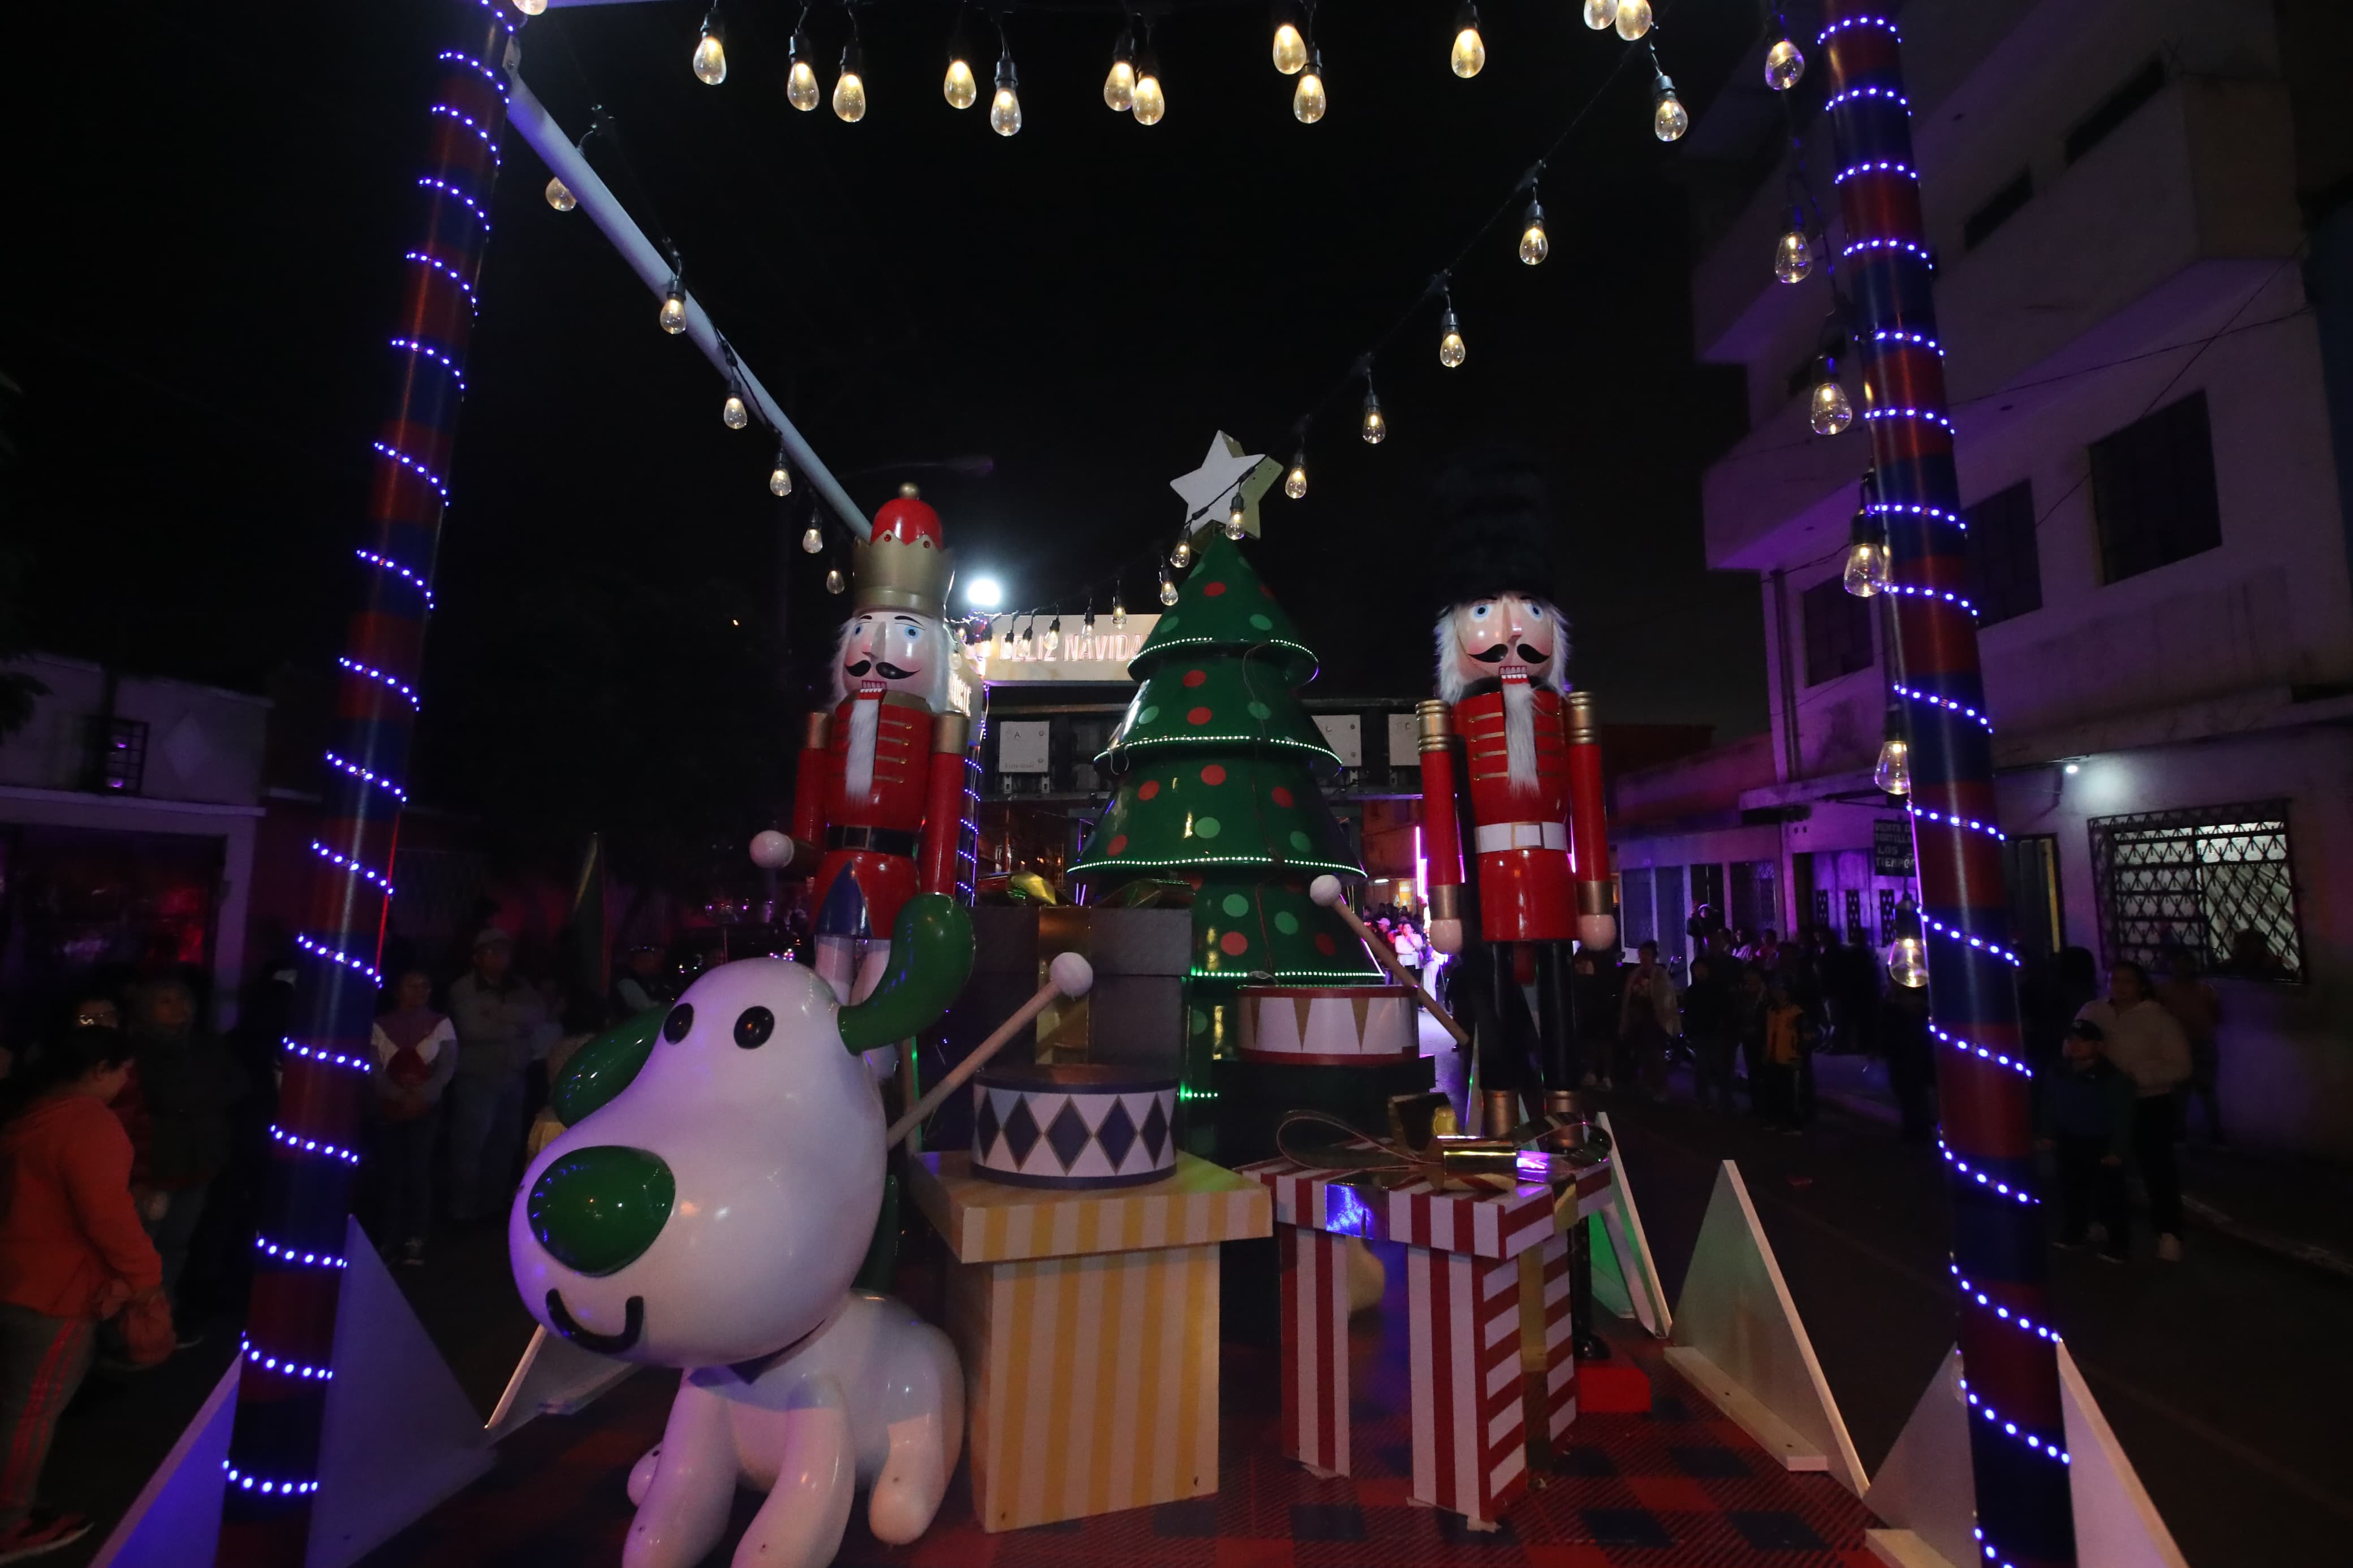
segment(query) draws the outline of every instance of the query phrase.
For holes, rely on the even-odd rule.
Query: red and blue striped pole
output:
[[[2022,1060],[2015,968],[1994,794],[1991,738],[1973,616],[1967,605],[1966,525],[1961,516],[1932,285],[1934,262],[1924,227],[1896,26],[1873,0],[1827,0],[1823,30],[1854,337],[1878,489],[1871,506],[1886,526],[1900,700],[1912,769],[1911,811],[1937,1047],[1937,1074],[1973,1464],[1979,1550],[1986,1568],[2053,1568],[2076,1562],[2069,1477],[2034,1152],[2031,1072]]]
[[[281,1054],[282,1084],[229,1457],[220,1563],[299,1565],[306,1551],[332,1363],[352,1179],[357,1166],[380,948],[418,699],[421,654],[451,455],[505,112],[502,58],[512,29],[503,0],[457,0],[426,124],[427,156],[409,192],[418,221],[404,258],[399,314],[389,342],[392,398],[375,440],[365,545],[357,551],[360,594],[343,657],[312,853],[317,862],[301,944],[296,1028]]]

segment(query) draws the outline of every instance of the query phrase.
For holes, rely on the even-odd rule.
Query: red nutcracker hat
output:
[[[940,620],[954,575],[953,554],[944,545],[939,516],[934,508],[921,500],[915,484],[902,483],[898,498],[885,504],[874,516],[871,538],[854,548],[852,614],[874,610],[902,610]]]

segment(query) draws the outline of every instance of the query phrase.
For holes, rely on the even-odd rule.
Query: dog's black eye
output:
[[[663,1038],[671,1043],[677,1043],[683,1039],[692,1027],[694,1011],[691,1005],[681,1003],[667,1015],[662,1029]]]
[[[733,1034],[736,1044],[745,1049],[754,1048],[765,1043],[772,1035],[775,1025],[774,1016],[768,1008],[754,1005],[746,1009],[734,1021]]]

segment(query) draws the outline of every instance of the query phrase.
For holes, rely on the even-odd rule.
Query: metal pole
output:
[[[1872,506],[1887,525],[1901,700],[1912,763],[1912,818],[1934,1010],[1943,1131],[1980,1550],[1988,1568],[2052,1568],[2075,1563],[2070,1488],[2032,1135],[2031,1070],[2024,1065],[2000,835],[1983,826],[1996,819],[1990,736],[1973,616],[1963,603],[1968,567],[1947,398],[1896,26],[1873,0],[1826,0],[1824,32],[1855,339],[1878,489]]]
[[[370,1034],[381,979],[376,971],[417,701],[421,651],[481,258],[486,247],[506,83],[496,65],[512,31],[510,9],[497,0],[457,0],[428,113],[427,157],[409,194],[417,214],[390,349],[395,388],[376,438],[357,608],[350,622],[323,775],[312,888],[303,929],[294,1035],[281,1057],[282,1085],[229,1458],[219,1562],[236,1568],[302,1563],[316,1491],[322,1423],[332,1367],[349,1203],[369,1075]]]

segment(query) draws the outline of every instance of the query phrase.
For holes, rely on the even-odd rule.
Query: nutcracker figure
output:
[[[1496,453],[1451,471],[1439,494],[1447,519],[1435,635],[1439,699],[1419,704],[1419,739],[1431,946],[1462,956],[1482,1089],[1517,1102],[1506,1121],[1545,1110],[1544,1089],[1571,1089],[1572,939],[1591,950],[1609,949],[1615,939],[1598,742],[1588,697],[1566,689],[1567,626],[1550,597],[1555,574],[1546,542],[1553,531],[1537,474],[1525,460]],[[1537,1014],[1531,1021],[1522,986],[1535,984]]]
[[[952,643],[942,615],[954,568],[936,512],[909,483],[875,517],[871,538],[855,549],[852,614],[837,644],[832,710],[807,715],[799,759],[790,835],[768,831],[753,840],[753,860],[791,875],[811,876],[818,970],[846,1004],[860,1000],[875,986],[888,963],[888,935],[902,904],[918,891],[955,894],[966,829],[965,756],[970,720],[951,705]]]

